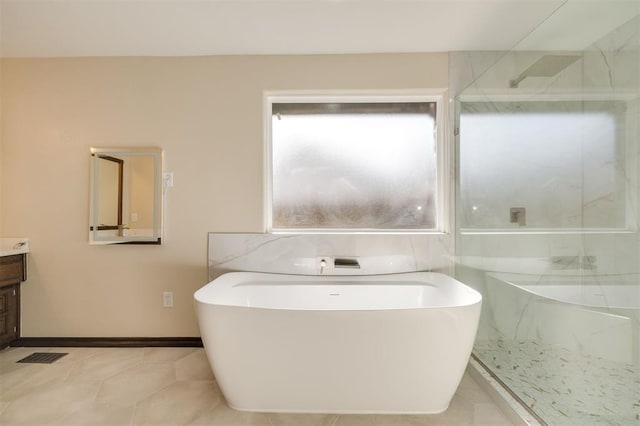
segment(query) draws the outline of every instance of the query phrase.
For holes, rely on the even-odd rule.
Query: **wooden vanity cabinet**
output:
[[[0,257],[0,349],[4,348],[20,336],[20,282],[26,280],[26,254],[20,254]]]

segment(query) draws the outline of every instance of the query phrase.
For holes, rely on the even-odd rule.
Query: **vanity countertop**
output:
[[[0,237],[0,257],[28,253],[29,251],[29,242],[28,238],[8,238]]]

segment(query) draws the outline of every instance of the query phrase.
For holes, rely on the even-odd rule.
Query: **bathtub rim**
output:
[[[351,275],[314,275],[245,271],[231,271],[220,275],[197,290],[193,293],[194,303],[214,307],[256,309],[300,312],[304,311],[315,312],[372,312],[376,311],[385,312],[432,309],[449,309],[464,308],[480,304],[481,306],[483,299],[482,294],[477,290],[453,277],[443,273],[428,271],[417,271],[396,273]],[[240,283],[234,282],[230,279],[241,275],[274,277],[283,276],[310,282],[314,280],[327,281],[327,286],[333,280],[358,281],[373,277],[385,285],[394,286],[392,282],[383,283],[385,277],[429,276],[444,277],[438,279],[450,280],[450,284],[457,286],[461,290],[468,291],[470,295],[466,297],[471,300],[433,306],[374,308],[314,309],[289,307],[291,308],[259,306],[248,306],[239,304],[223,303],[216,303],[203,299],[202,295],[207,287],[215,285],[224,285],[226,289],[231,288]],[[442,283],[436,284],[425,281],[425,285],[430,285],[437,288],[447,284]],[[227,279],[213,284],[224,277]]]

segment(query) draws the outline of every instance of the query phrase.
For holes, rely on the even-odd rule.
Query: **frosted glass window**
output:
[[[490,229],[541,229],[624,228],[626,224],[626,158],[625,131],[626,103],[611,101],[528,101],[524,102],[465,102],[461,104],[460,127],[460,220],[463,228]],[[510,207],[526,207],[526,224],[524,228],[510,222]]]
[[[303,230],[434,230],[437,226],[437,150],[435,132],[436,102],[407,102],[403,103],[272,103],[271,140],[272,175],[271,189],[272,229]]]

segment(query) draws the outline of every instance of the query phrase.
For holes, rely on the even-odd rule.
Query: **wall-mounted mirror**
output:
[[[91,148],[90,221],[89,240],[91,244],[116,244],[120,243],[137,244],[161,244],[162,226],[162,150],[158,148]]]

